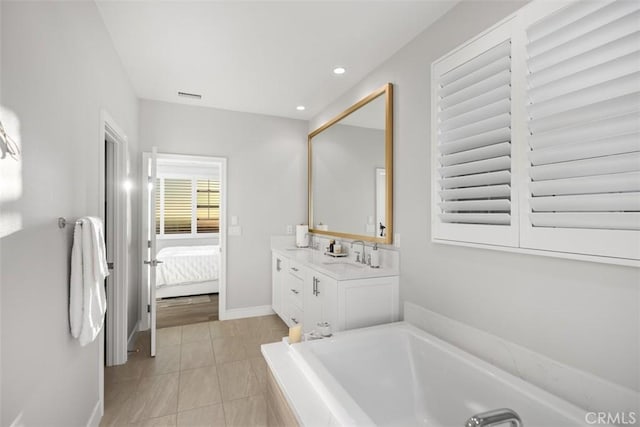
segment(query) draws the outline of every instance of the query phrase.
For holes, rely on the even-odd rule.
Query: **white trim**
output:
[[[150,153],[143,153],[140,176],[140,225],[139,229],[140,243],[140,263],[146,260],[148,249],[147,243],[148,213],[146,208],[148,193],[148,164],[150,157]],[[149,303],[149,296],[146,288],[148,280],[147,273],[147,267],[141,263],[140,274],[139,301],[140,302],[139,313],[140,313],[138,322],[139,330],[149,330],[150,326],[150,317],[146,307]]]
[[[263,305],[261,306],[248,307],[242,308],[232,309],[226,310],[225,314],[219,316],[221,320],[229,320],[242,318],[255,317],[269,315],[274,314],[274,312],[271,305]]]
[[[587,410],[611,412],[612,413],[637,411],[637,404],[640,393],[609,381],[593,374],[562,363],[522,346],[410,302],[404,302],[404,320],[425,331],[473,355],[482,359],[503,370]]]
[[[112,117],[105,110],[101,110],[100,115],[99,163],[98,167],[99,179],[99,198],[98,213],[104,224],[105,188],[105,154],[104,145],[107,139],[115,144],[115,181],[115,220],[114,253],[115,277],[111,288],[107,289],[106,344],[106,366],[124,364],[127,360],[127,346],[128,283],[127,218],[127,193],[124,188],[124,183],[128,176],[128,141],[126,135]]]
[[[156,239],[159,241],[182,240],[187,239],[189,240],[194,239],[213,239],[218,238],[219,233],[202,233],[198,234],[181,234],[157,235]]]
[[[220,319],[224,318],[226,312],[227,242],[227,190],[228,186],[227,159],[222,157],[168,154],[170,153],[157,153],[157,160],[168,159],[197,163],[200,167],[204,164],[218,163],[220,167],[220,173],[219,177],[221,184],[220,230],[217,235],[220,248],[219,297],[219,315]],[[148,330],[150,326],[149,317],[147,313],[147,304],[151,304],[147,290],[146,268],[141,268],[140,285],[140,315],[139,330]],[[140,235],[142,260],[146,259],[147,253],[147,239],[146,235],[148,219],[145,206],[141,204],[141,220]],[[141,186],[143,196],[146,194],[147,182],[146,166],[151,153],[142,153],[142,161]],[[146,197],[141,197],[142,203],[146,203]],[[201,238],[211,238],[212,236],[207,235]]]
[[[545,250],[512,247],[483,244],[459,241],[448,240],[432,238],[432,243],[471,247],[506,252],[510,252],[520,254],[532,255],[574,260],[633,267],[640,267],[640,261],[626,258],[618,258],[590,255],[586,255],[574,253]]]
[[[225,318],[227,311],[226,306],[227,264],[227,189],[229,188],[228,183],[227,162],[227,158],[218,158],[221,167],[220,172],[221,185],[220,187],[221,195],[220,204],[221,202],[220,215],[219,238],[220,254],[219,299],[219,318]]]
[[[137,335],[138,331],[139,333],[139,328],[140,322],[139,319],[134,326],[134,327],[131,333],[128,338],[127,343],[127,349],[130,350],[134,350],[135,343]]]
[[[103,414],[102,405],[102,400],[98,400],[100,401],[97,401],[87,422],[87,427],[98,427],[100,423]]]
[[[98,336],[99,343],[98,348],[99,348],[98,367],[97,365],[98,375],[99,401],[98,400],[99,407],[98,411],[99,417],[98,423],[104,414],[104,368],[105,364],[104,355],[105,354],[104,347],[104,329],[102,329]],[[93,419],[94,415],[91,415],[90,421]]]

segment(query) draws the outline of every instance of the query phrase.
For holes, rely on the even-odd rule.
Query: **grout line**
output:
[[[182,369],[181,365],[182,361],[182,353],[183,347],[182,332],[183,330],[181,325],[180,334],[180,351],[178,365],[178,386],[176,402],[176,426],[177,424],[177,413],[179,406],[180,397],[181,383],[181,379]]]

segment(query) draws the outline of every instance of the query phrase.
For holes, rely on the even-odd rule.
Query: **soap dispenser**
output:
[[[375,243],[372,250],[370,254],[370,264],[371,268],[379,268],[380,266],[379,250],[378,249],[377,243]]]

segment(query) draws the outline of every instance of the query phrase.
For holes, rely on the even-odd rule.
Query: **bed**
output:
[[[220,247],[211,245],[205,246],[177,246],[164,248],[159,251],[156,258],[163,263],[158,265],[156,272],[156,298],[162,298],[214,293],[219,292],[219,277]]]

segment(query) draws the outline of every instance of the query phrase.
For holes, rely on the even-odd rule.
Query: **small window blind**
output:
[[[191,227],[192,217],[192,180],[188,179],[174,179],[164,178],[164,208],[163,212],[164,220],[164,234],[190,234],[192,229]]]
[[[211,180],[197,180],[197,233],[215,233],[219,232],[220,212],[220,182]]]
[[[627,232],[640,230],[640,27],[640,2],[624,1],[600,1],[596,2],[578,2],[534,23],[527,28],[528,108],[528,196],[526,213],[530,227],[598,231],[583,241],[573,238],[587,235],[548,235],[544,242],[525,236],[526,244],[600,255],[631,257],[637,257],[639,235]],[[571,243],[578,243],[582,248],[572,248]]]

